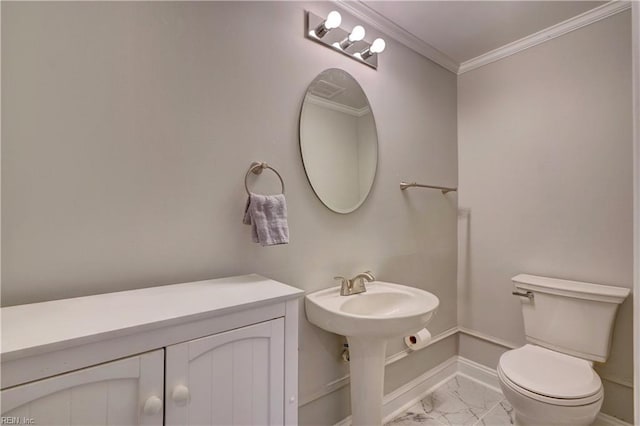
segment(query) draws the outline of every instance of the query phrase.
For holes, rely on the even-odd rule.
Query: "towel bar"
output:
[[[285,185],[282,176],[274,168],[270,166],[265,162],[255,162],[254,160],[251,164],[245,176],[245,188],[248,195],[250,195],[250,193],[247,182],[248,177],[251,172],[257,175],[262,173],[263,169],[270,169],[276,174],[279,179],[281,183],[282,190],[282,194],[286,193],[285,192]]]
[[[429,185],[419,184],[415,182],[409,183],[405,182],[401,182],[400,185],[400,190],[404,190],[411,187],[420,187],[433,189],[437,189],[441,190],[443,194],[454,191],[457,191],[457,188],[446,187]]]

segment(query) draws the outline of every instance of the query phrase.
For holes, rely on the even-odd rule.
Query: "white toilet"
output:
[[[513,294],[520,295],[527,345],[507,352],[501,356],[497,370],[500,385],[507,400],[513,406],[517,425],[566,425],[579,426],[593,423],[601,407],[604,393],[601,380],[593,368],[593,361],[604,362],[608,356],[617,308],[629,294],[630,289],[521,274],[512,279],[516,288]]]

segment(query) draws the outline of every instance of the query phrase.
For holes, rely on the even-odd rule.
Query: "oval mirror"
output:
[[[328,208],[338,213],[346,214],[356,210],[366,199],[372,186],[376,173],[378,152],[377,133],[373,114],[366,96],[359,84],[351,75],[340,69],[327,69],[318,75],[309,85],[303,103],[300,118],[300,146],[304,167],[310,183],[316,195]]]

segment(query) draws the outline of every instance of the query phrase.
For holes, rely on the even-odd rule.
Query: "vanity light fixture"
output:
[[[339,43],[339,47],[343,50],[345,50],[352,45],[354,42],[363,40],[365,36],[365,30],[362,26],[358,25],[352,29],[350,34],[346,37]]]
[[[364,39],[365,35],[365,29],[360,25],[355,25],[350,32],[340,27],[342,20],[340,13],[334,10],[327,15],[326,19],[309,11],[306,11],[305,33],[305,37],[317,43],[321,44],[345,55],[359,62],[376,69],[378,65],[378,53],[381,53],[385,48],[385,43],[383,39],[379,38],[375,39],[372,43]]]
[[[313,30],[311,35],[315,35],[318,38],[322,38],[331,30],[340,26],[342,18],[339,12],[335,11],[331,11],[325,20]]]
[[[360,52],[356,54],[363,60],[365,60],[369,58],[375,54],[383,52],[386,46],[385,41],[381,38],[376,38],[373,42],[369,47]]]

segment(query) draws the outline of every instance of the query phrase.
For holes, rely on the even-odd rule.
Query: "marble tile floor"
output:
[[[440,426],[444,425],[465,426],[500,426],[514,424],[514,417],[512,408],[502,394],[464,376],[457,375],[440,386],[405,412],[384,425],[387,426]]]

